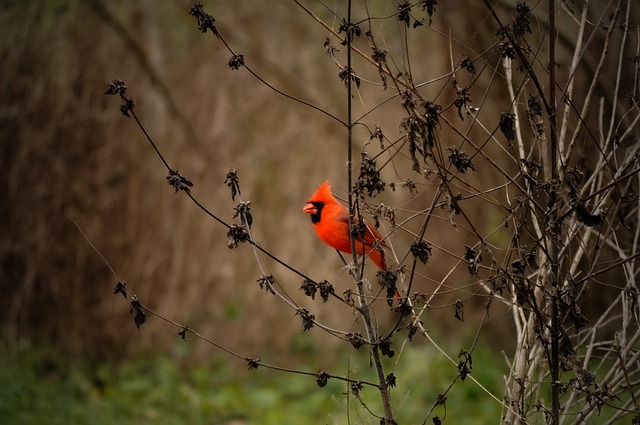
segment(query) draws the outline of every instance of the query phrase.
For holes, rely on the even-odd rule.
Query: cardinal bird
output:
[[[339,251],[351,254],[352,250],[349,228],[349,211],[331,194],[331,185],[327,179],[315,192],[304,207],[303,212],[310,215],[314,228],[320,239],[328,245]],[[387,246],[385,242],[377,230],[365,223],[367,230],[364,236],[364,241],[361,236],[356,237],[355,242],[356,251],[358,255],[367,255],[381,270],[386,271],[387,267],[383,248]],[[357,223],[359,219],[356,215],[353,222]]]

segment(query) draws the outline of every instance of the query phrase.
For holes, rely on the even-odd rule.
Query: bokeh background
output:
[[[104,95],[107,80],[123,79],[136,103],[136,113],[170,165],[194,183],[193,194],[215,214],[231,223],[234,205],[224,178],[231,167],[237,170],[244,200],[252,203],[254,237],[272,254],[313,278],[330,280],[340,293],[350,285],[336,255],[318,241],[301,207],[321,182],[331,178],[338,195],[346,195],[346,129],[326,115],[279,95],[245,71],[228,69],[229,52],[213,35],[200,33],[185,1],[152,1],[47,0],[0,2],[0,143],[0,327],[3,355],[15,362],[30,347],[41,347],[53,370],[61,359],[111,365],[160,355],[189,370],[217,359],[219,370],[244,371],[246,364],[218,354],[212,346],[192,338],[184,343],[169,324],[150,316],[140,331],[134,325],[128,302],[111,291],[118,279],[127,282],[127,288],[152,309],[242,354],[269,359],[273,363],[329,367],[341,363],[348,346],[320,331],[303,333],[294,311],[258,287],[259,270],[249,245],[229,250],[225,229],[165,183],[166,170],[138,127],[119,112],[119,99]],[[346,111],[346,92],[335,63],[322,46],[329,33],[291,2],[205,2],[224,38],[265,81],[290,95],[305,100],[342,119]],[[453,28],[455,57],[496,41],[479,1],[459,1],[439,4],[433,28],[420,33],[420,49],[410,52],[415,80],[428,81],[450,70],[450,43],[445,34]],[[318,319],[342,329],[360,329],[350,311],[308,300],[299,290],[300,279],[268,259],[262,258],[281,288],[303,306],[311,304]],[[457,347],[473,336],[478,327],[462,328],[449,308],[431,314],[433,334]],[[485,344],[508,351],[512,345],[507,311],[496,309],[482,338]],[[375,110],[366,122],[382,126],[394,140],[402,112],[397,98]],[[428,199],[412,200],[409,191],[384,192],[378,200],[414,211],[428,207]],[[375,86],[353,98],[361,113],[391,96]],[[508,94],[491,89],[481,113],[494,114],[509,107]],[[442,226],[428,240],[442,247],[464,245],[465,234],[454,234]],[[402,23],[389,22],[388,55],[401,61],[405,52],[394,37]],[[362,128],[356,130],[356,159],[360,150],[379,151]],[[470,302],[465,319],[472,324],[483,312],[485,299]],[[504,217],[478,209],[479,220],[494,228]],[[435,280],[449,272],[436,259],[425,270]],[[308,6],[336,28],[339,24],[320,3]],[[572,53],[571,46],[559,39],[560,58]],[[397,171],[388,166],[382,175],[400,182]],[[411,237],[399,233],[394,242],[404,247]],[[116,273],[116,278],[87,240],[99,250]],[[363,68],[362,74],[376,80],[377,70]],[[456,136],[443,130],[442,141],[449,144]],[[439,96],[442,84],[424,90]],[[488,177],[480,171],[477,178],[489,187]],[[624,81],[632,84],[634,71],[631,67]],[[380,322],[390,319],[381,313]]]
[[[224,181],[228,170],[235,167],[240,178],[243,200],[252,202],[255,238],[273,254],[313,277],[327,277],[342,292],[349,283],[338,258],[318,242],[301,207],[321,182],[331,178],[339,195],[346,195],[346,129],[329,117],[281,96],[245,72],[228,69],[229,52],[210,34],[202,35],[188,12],[190,2],[103,2],[90,1],[8,2],[3,6],[2,155],[3,238],[1,247],[2,331],[9,346],[24,341],[43,341],[61,353],[99,358],[125,357],[131,352],[171,348],[175,341],[165,324],[150,319],[141,333],[133,326],[126,301],[110,295],[116,279],[77,228],[75,222],[136,296],[165,316],[197,328],[214,339],[222,337],[236,349],[287,347],[298,332],[298,318],[257,289],[258,268],[248,245],[229,251],[226,242],[226,230],[165,184],[165,168],[133,121],[119,112],[119,98],[104,96],[107,80],[123,79],[136,103],[136,112],[169,164],[195,183],[192,193],[213,212],[231,223],[234,205]],[[227,40],[265,80],[286,93],[308,101],[341,118],[346,110],[346,91],[335,64],[322,47],[328,33],[298,8],[282,4],[213,2],[207,5]],[[422,79],[447,64],[447,58],[432,52],[445,47],[441,36],[433,36],[423,68],[415,65]],[[375,121],[396,131],[401,113],[395,108],[382,108]],[[278,281],[286,291],[298,296],[299,277],[283,274]],[[372,92],[366,100],[369,106],[390,94]],[[357,148],[370,141],[362,130],[356,137]],[[443,22],[456,10],[442,6]]]
[[[119,99],[104,96],[107,80],[123,78],[137,104],[137,113],[171,165],[195,183],[194,194],[215,213],[230,223],[234,205],[224,181],[229,168],[237,168],[245,201],[252,200],[256,237],[278,256],[302,269],[329,265],[332,259],[315,256],[317,245],[300,207],[323,178],[338,177],[344,170],[340,149],[344,129],[276,94],[245,72],[231,72],[227,65],[228,53],[214,38],[202,35],[188,12],[189,2],[140,2],[54,1],[5,4],[3,13],[2,144],[2,327],[4,340],[13,345],[22,340],[43,340],[64,353],[96,357],[126,356],[134,350],[165,349],[175,342],[158,321],[150,320],[143,333],[132,327],[126,303],[109,294],[116,280],[77,229],[74,220],[105,257],[130,290],[161,313],[183,322],[197,324],[205,334],[226,339],[236,348],[261,347],[276,337],[271,324],[291,321],[290,312],[267,301],[255,283],[259,273],[248,246],[230,251],[226,245],[226,231],[165,184],[165,169],[138,128],[119,113]],[[309,22],[297,18],[288,26],[282,13],[274,13],[272,19],[259,19],[260,6],[239,3],[231,7],[223,3],[212,5],[220,27],[273,84],[294,95],[309,96],[304,87],[314,87],[313,102],[344,110],[339,80],[317,69],[328,61],[318,54],[311,60],[284,41],[300,37]],[[323,39],[319,33],[303,35],[321,46]],[[293,13],[281,4],[282,12]]]

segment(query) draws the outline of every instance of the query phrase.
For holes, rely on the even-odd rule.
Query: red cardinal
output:
[[[351,254],[352,248],[349,234],[349,214],[347,209],[335,199],[331,192],[331,185],[327,179],[317,190],[308,201],[302,211],[310,215],[316,232],[321,240],[337,250]],[[387,246],[378,231],[367,224],[367,231],[363,239],[358,236],[355,241],[356,251],[358,255],[366,254],[382,270],[387,270],[383,247]],[[358,217],[354,216],[354,222],[358,223]]]

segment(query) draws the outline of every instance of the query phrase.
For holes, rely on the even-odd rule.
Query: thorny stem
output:
[[[312,372],[284,367],[263,362],[258,358],[253,358],[240,354],[192,329],[166,317],[144,304],[138,303],[139,308],[173,326],[180,329],[179,335],[186,340],[186,333],[191,334],[198,338],[236,358],[249,362],[253,364],[252,368],[262,367],[262,368],[300,375],[310,376],[312,377],[317,376],[317,372]],[[326,377],[351,383],[357,383],[373,387],[379,386],[373,382],[358,380],[354,380],[338,375],[329,374],[325,372]],[[136,295],[132,295],[124,286],[119,291],[124,295],[127,300],[132,299]],[[87,239],[96,252],[106,261],[102,255],[92,243]],[[83,232],[83,236],[86,237]]]
[[[179,335],[186,341],[186,334],[189,333],[234,357],[249,362],[253,364],[252,368],[262,367],[268,369],[290,373],[309,376],[317,376],[317,373],[293,369],[265,363],[258,358],[252,358],[240,354],[186,326],[168,318],[152,309],[142,303],[138,303],[139,308],[171,325],[180,329]],[[118,292],[122,294],[127,301],[134,299],[136,296],[128,291],[123,282],[119,279],[115,270],[107,259],[86,234],[82,228],[75,220],[71,219],[74,224],[82,236],[91,247],[102,260],[110,271],[114,278],[118,283]],[[371,382],[359,380],[353,380],[339,375],[335,375],[324,372],[326,377],[351,383],[357,383],[368,386],[377,387],[377,385]]]

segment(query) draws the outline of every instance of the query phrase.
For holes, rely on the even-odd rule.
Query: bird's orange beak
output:
[[[317,213],[318,212],[317,207],[315,207],[312,203],[308,203],[304,206],[303,211],[304,213],[312,215]]]

